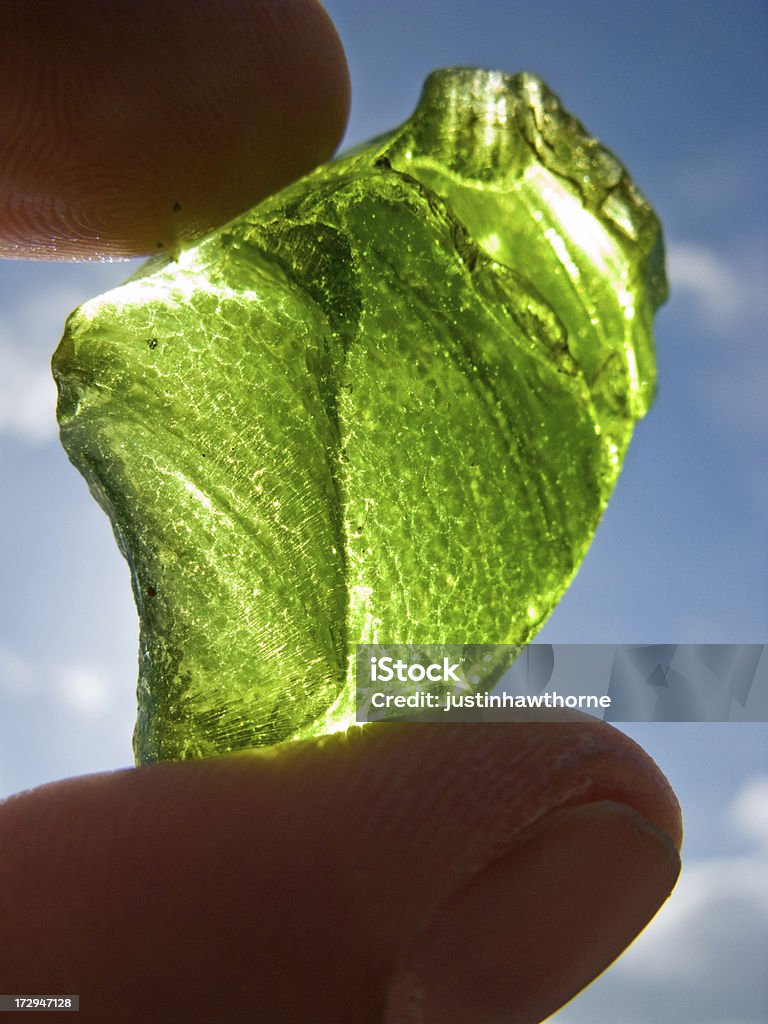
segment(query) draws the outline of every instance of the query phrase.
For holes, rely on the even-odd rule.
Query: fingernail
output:
[[[399,957],[388,996],[386,1024],[532,1024],[551,1014],[609,965],[647,923],[672,890],[679,871],[679,857],[670,838],[625,804],[603,801],[552,812],[525,843],[499,858],[453,895]]]

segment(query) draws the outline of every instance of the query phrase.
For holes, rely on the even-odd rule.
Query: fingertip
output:
[[[389,983],[418,937],[482,877],[510,907],[515,903],[514,871],[494,872],[518,851],[533,875],[541,858],[532,844],[543,823],[585,808],[587,819],[558,861],[560,837],[547,855],[551,879],[563,875],[590,835],[598,836],[593,855],[582,852],[584,885],[590,873],[613,871],[604,910],[608,938],[586,965],[543,964],[536,977],[554,999],[586,982],[591,963],[605,965],[645,922],[672,884],[668,862],[678,810],[670,789],[650,760],[627,738],[600,723],[523,723],[517,725],[373,726],[273,750],[184,763],[156,765],[52,785],[20,796],[0,807],[0,948],[0,990],[20,991],[42,983],[88,996],[90,1020],[152,1022],[216,1012],[216,993],[228,992],[227,1020],[252,1020],[254,991],[264,1019],[329,1024],[365,1024],[383,1019]],[[628,879],[642,898],[613,915],[611,905]],[[549,922],[556,929],[560,910],[568,911],[567,892],[551,903]],[[661,834],[662,868],[653,857],[652,833]],[[445,918],[443,948],[454,949],[450,916]],[[588,809],[609,804],[618,811],[605,820]],[[544,1006],[546,992],[531,990],[528,1006]],[[497,919],[494,934],[504,935],[504,919]],[[622,867],[613,853],[626,846]],[[479,905],[494,905],[486,890]],[[477,913],[468,902],[461,914]]]
[[[387,1024],[410,1021],[409,1008],[419,1007],[418,1024],[472,1024],[476,1021],[533,1024],[548,1017],[605,969],[648,922],[672,890],[679,871],[679,858],[670,838],[624,804],[600,801],[565,808],[545,816],[527,840],[503,855],[451,896],[401,954],[389,992]]]
[[[162,0],[138,14],[130,0],[118,0],[106,6],[93,0],[75,0],[65,5],[13,4],[0,7],[0,83],[4,104],[5,146],[0,171],[0,255],[51,258],[127,257],[169,250],[216,227],[331,156],[343,133],[349,107],[349,78],[342,46],[328,15],[317,0],[228,0],[190,5],[181,0]]]

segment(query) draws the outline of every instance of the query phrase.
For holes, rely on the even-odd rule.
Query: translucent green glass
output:
[[[355,643],[524,643],[532,638],[570,583],[608,501],[636,420],[646,412],[655,391],[651,315],[666,294],[659,223],[617,159],[586,133],[537,77],[468,69],[448,69],[430,75],[414,116],[400,128],[321,168],[165,262],[154,261],[125,285],[84,305],[71,317],[54,361],[63,444],[108,514],[130,566],[141,625],[136,756],[141,761],[199,756],[341,729],[352,720]]]

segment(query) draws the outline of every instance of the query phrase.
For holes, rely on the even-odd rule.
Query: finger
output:
[[[349,99],[348,74],[341,44],[319,0],[162,0],[137,6],[132,0],[71,0],[60,4],[0,3],[0,95],[3,144],[0,159],[0,255],[60,258],[134,255],[165,250],[221,224],[331,156],[346,123]]]
[[[630,740],[599,724],[558,724],[374,727],[270,752],[143,768],[59,783],[11,799],[0,812],[0,991],[79,992],[82,1022],[198,1019],[299,1024],[534,1022],[551,1012],[605,967],[653,915],[675,882],[680,831],[677,804],[657,768]]]

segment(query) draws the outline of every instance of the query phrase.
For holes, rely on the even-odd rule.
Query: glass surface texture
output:
[[[110,518],[130,567],[140,620],[139,707],[134,746],[139,762],[200,756],[330,732],[353,722],[355,644],[524,644],[532,639],[576,573],[616,481],[634,425],[652,402],[655,380],[651,316],[666,294],[660,226],[618,160],[586,132],[536,76],[459,68],[430,74],[416,112],[404,126],[318,169],[174,257],[153,260],[127,284],[85,304],[72,315],[54,359],[62,443]]]

